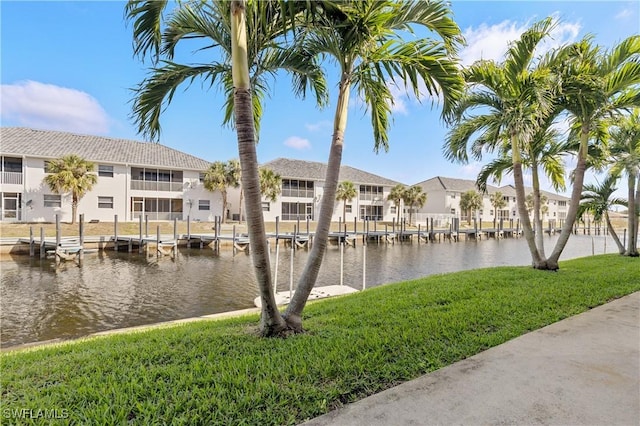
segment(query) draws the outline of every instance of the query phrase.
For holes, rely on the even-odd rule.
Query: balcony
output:
[[[11,184],[22,185],[23,181],[23,173],[19,172],[2,172],[0,175],[1,179],[0,183],[5,184]]]
[[[183,182],[171,182],[151,181],[135,180],[131,180],[131,190],[156,191],[179,192],[183,192]]]

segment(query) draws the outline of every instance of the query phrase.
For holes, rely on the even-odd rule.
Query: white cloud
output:
[[[473,162],[460,167],[460,173],[458,176],[465,179],[471,179],[475,180],[480,172],[483,166],[480,162]]]
[[[311,144],[309,140],[295,136],[292,136],[285,140],[284,143],[285,146],[298,150],[306,150],[311,149]]]
[[[408,115],[407,106],[405,100],[407,97],[407,91],[403,88],[399,88],[394,82],[387,84],[389,90],[392,96],[393,100],[389,105],[392,113],[397,113],[405,115]]]
[[[630,9],[624,9],[619,12],[619,13],[615,15],[615,19],[620,19],[622,20],[627,18],[633,15],[633,11]]]
[[[312,132],[316,132],[331,127],[331,122],[327,120],[323,120],[315,123],[306,123],[305,126],[308,131]]]
[[[103,134],[108,132],[108,125],[109,119],[107,114],[94,97],[82,91],[34,81],[23,81],[1,86],[1,112],[3,120],[9,120],[28,127],[96,134]]]
[[[501,61],[508,48],[510,43],[518,39],[535,21],[520,23],[508,20],[493,25],[481,24],[478,28],[470,27],[463,32],[468,45],[460,53],[461,62],[465,65],[469,65],[480,59]],[[580,23],[559,22],[551,32],[549,37],[540,44],[537,54],[539,55],[559,46],[574,41],[577,37],[581,28]],[[557,21],[557,13],[553,18]]]

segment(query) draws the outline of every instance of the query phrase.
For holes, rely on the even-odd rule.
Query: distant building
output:
[[[135,221],[142,215],[154,220],[186,219],[188,215],[194,220],[212,221],[214,217],[222,214],[221,194],[205,190],[201,182],[202,174],[208,167],[210,163],[204,160],[157,143],[149,143],[64,132],[2,127],[0,135],[0,194],[1,202],[0,221],[53,221],[58,213],[63,221],[71,221],[71,196],[54,194],[43,181],[47,162],[69,154],[75,154],[96,164],[97,184],[79,201],[78,212],[84,214],[86,220],[112,221],[117,213],[119,221]]]
[[[324,192],[324,181],[327,167],[325,163],[280,158],[261,165],[270,169],[282,177],[282,192],[276,202],[263,201],[263,209],[265,220],[273,222],[278,215],[281,220],[306,220],[307,216],[311,220],[316,220],[319,212],[320,202]],[[350,181],[354,184],[358,195],[352,200],[346,202],[346,218],[341,219],[349,222],[356,218],[383,221],[392,221],[396,215],[395,204],[386,200],[391,188],[400,183],[395,181],[348,166],[342,165],[340,171],[339,182]],[[337,222],[343,216],[343,201],[336,202],[333,213],[333,221]]]
[[[421,187],[428,194],[426,203],[417,213],[418,221],[423,221],[430,217],[443,218],[460,218],[462,222],[475,219],[485,222],[493,222],[494,218],[506,220],[512,219],[516,220],[520,217],[517,209],[515,188],[512,184],[500,187],[488,185],[486,193],[482,194],[483,202],[482,208],[476,212],[477,216],[468,218],[468,213],[460,210],[460,200],[463,193],[472,190],[478,191],[473,180],[458,179],[438,176],[415,184]],[[559,223],[566,218],[569,198],[546,191],[540,191],[547,199],[547,211],[543,216],[543,220],[557,219]],[[497,211],[491,204],[490,195],[496,192],[501,192],[507,205]],[[532,188],[525,188],[526,195],[533,192]]]
[[[5,127],[0,129],[0,221],[51,222],[58,213],[63,221],[71,221],[71,196],[54,194],[43,181],[47,162],[69,154],[75,154],[96,164],[97,184],[79,201],[78,212],[84,214],[86,220],[112,221],[117,213],[119,221],[135,221],[145,216],[152,220],[187,220],[213,221],[215,217],[223,215],[221,193],[207,191],[202,184],[204,173],[210,162],[159,144],[64,132]],[[327,167],[325,163],[280,158],[261,165],[282,176],[282,191],[275,203],[263,199],[262,207],[265,221],[274,221],[278,216],[282,221],[317,220]],[[339,180],[353,182],[358,195],[346,203],[346,218],[342,218],[344,203],[336,200],[332,217],[333,221],[373,220],[391,222],[397,215],[396,206],[386,198],[398,182],[349,166],[341,166]],[[455,218],[466,220],[466,212],[460,210],[460,197],[464,192],[475,189],[475,181],[438,176],[418,183],[427,194],[427,203],[411,215],[415,224],[434,218],[439,227]],[[477,218],[485,222],[502,219],[518,219],[513,185],[499,187],[488,186],[483,198],[483,207],[477,213]],[[543,191],[548,198],[548,210],[543,219],[565,220],[569,198]],[[239,219],[240,189],[229,188],[229,212],[223,212],[231,219]],[[490,193],[501,191],[508,205],[496,212],[489,202]],[[401,216],[408,219],[408,211],[401,206]]]

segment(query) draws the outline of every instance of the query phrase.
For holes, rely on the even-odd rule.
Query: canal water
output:
[[[86,255],[82,267],[74,262],[64,262],[57,266],[53,261],[22,257],[1,261],[0,340],[2,347],[61,338],[73,338],[96,332],[253,307],[253,300],[258,294],[250,256],[244,253],[234,255],[230,249],[222,249],[218,256],[210,249],[180,249],[176,259],[149,257],[145,255],[104,251]],[[440,273],[494,266],[530,264],[530,256],[524,239],[502,239],[452,243],[425,243],[368,244],[366,252],[366,287],[370,287]],[[561,259],[566,259],[604,253],[613,253],[615,249],[613,240],[600,236],[572,235]],[[361,290],[363,283],[363,246],[359,244],[355,247],[346,247],[344,251],[344,284]],[[316,286],[340,284],[340,249],[329,245]],[[291,250],[280,247],[278,267],[278,291],[289,290]],[[293,256],[294,285],[308,257],[307,250],[297,250]],[[546,236],[545,246],[549,254],[557,238]],[[275,267],[275,250],[271,250],[271,261]]]

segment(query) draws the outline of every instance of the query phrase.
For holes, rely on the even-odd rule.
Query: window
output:
[[[292,203],[282,202],[282,220],[295,220],[299,219],[303,220],[307,218],[313,220],[313,203]]]
[[[285,197],[310,198],[314,198],[314,182],[310,181],[290,179],[282,179],[282,196]]]
[[[44,207],[61,207],[61,195],[55,194],[44,194]]]
[[[452,193],[451,196],[452,199],[455,199],[456,197],[456,193]]]
[[[456,209],[454,208],[451,209],[451,214],[454,215],[456,214]]]
[[[262,211],[265,212],[269,212],[270,210],[270,202],[262,202]]]
[[[113,177],[114,175],[114,170],[112,165],[98,165],[98,176],[103,177]]]
[[[345,208],[346,213],[352,213],[352,205],[348,204],[347,204]],[[394,206],[393,208],[395,208]]]
[[[50,166],[51,160],[44,160],[44,169],[45,173],[50,173]]]
[[[210,200],[199,200],[198,210],[201,211],[209,211],[210,209]]]
[[[567,203],[566,201],[558,201],[558,206],[561,207],[566,207]]]
[[[479,215],[482,216],[483,216],[483,211],[481,208],[479,211]]]
[[[492,208],[490,211],[490,216],[494,216],[494,211]]]
[[[199,182],[203,183],[205,179],[205,175],[207,175],[203,172],[200,172],[199,175]]]
[[[1,166],[2,166],[2,171],[6,172],[17,173],[22,173],[22,158],[4,157]]]
[[[510,197],[508,196],[503,196],[503,201],[507,202],[507,204],[510,200]]]
[[[368,205],[360,207],[360,219],[363,220],[379,220],[377,221],[383,220],[383,206]]]
[[[113,208],[113,197],[99,196],[98,199],[98,208],[114,209]]]
[[[359,200],[369,200],[378,201],[382,199],[383,195],[383,187],[379,186],[360,185],[359,190]]]

